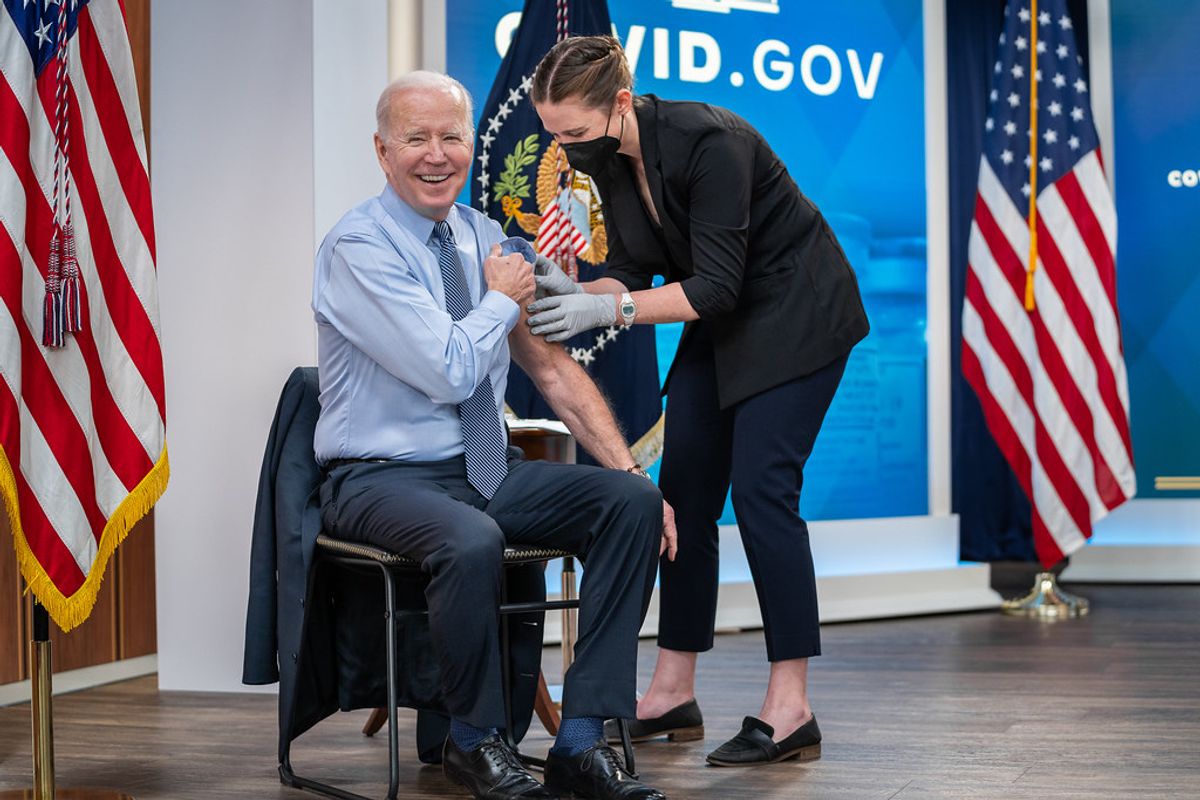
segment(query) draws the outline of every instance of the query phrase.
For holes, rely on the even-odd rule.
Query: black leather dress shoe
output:
[[[467,752],[459,749],[449,737],[446,741],[443,753],[443,771],[448,778],[468,788],[477,800],[558,800],[559,795],[548,790],[533,777],[520,762],[516,755],[496,733],[484,739],[478,748]]]
[[[634,719],[627,721],[631,742],[640,742],[666,735],[671,742],[686,742],[702,739],[704,735],[703,718],[697,700],[693,699],[666,712],[659,717],[643,720]],[[604,731],[606,740],[613,743],[620,743],[619,729],[616,720],[610,720],[605,723]]]
[[[756,717],[746,716],[740,733],[708,755],[707,762],[715,766],[749,766],[776,762],[796,757],[803,761],[820,758],[821,735],[815,716],[779,743],[773,740],[774,728]]]
[[[546,787],[567,797],[572,793],[579,797],[597,800],[667,800],[663,793],[636,780],[624,770],[623,762],[613,749],[599,740],[591,748],[574,755],[560,755],[551,750],[546,759],[544,771]]]

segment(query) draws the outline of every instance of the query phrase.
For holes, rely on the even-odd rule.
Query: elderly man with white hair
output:
[[[323,525],[338,538],[374,544],[418,560],[429,579],[426,591],[432,636],[452,728],[443,753],[444,772],[479,798],[552,798],[561,795],[652,800],[663,794],[631,778],[602,738],[603,719],[634,715],[637,637],[653,586],[658,555],[675,551],[674,515],[633,458],[600,391],[562,348],[532,335],[520,320],[535,291],[533,267],[521,254],[503,255],[500,225],[455,200],[468,179],[473,151],[472,105],[463,85],[443,74],[416,71],[392,83],[379,98],[375,150],[388,182],[381,193],[348,212],[327,235],[317,254],[312,304],[317,324],[321,411],[315,434],[315,455],[327,472],[321,491]],[[548,546],[578,552],[585,565],[575,662],[565,676],[562,725],[547,760],[545,787],[529,774],[496,731],[504,725],[497,609],[503,548],[508,544]],[[517,448],[509,447],[501,411],[511,356],[526,371],[576,438],[604,467],[525,461]]]

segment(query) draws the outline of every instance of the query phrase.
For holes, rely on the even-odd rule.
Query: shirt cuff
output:
[[[503,293],[493,290],[487,290],[479,304],[479,308],[488,308],[504,323],[506,331],[510,332],[516,325],[520,315],[520,307],[516,302]]]

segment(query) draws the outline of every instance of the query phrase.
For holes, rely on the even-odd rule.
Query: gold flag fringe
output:
[[[662,454],[665,417],[665,411],[653,426],[630,448],[636,462],[646,469],[658,461]]]
[[[107,521],[100,540],[97,554],[82,586],[68,598],[59,591],[31,550],[21,525],[16,483],[12,467],[4,448],[0,446],[0,493],[3,497],[12,531],[19,568],[31,592],[46,609],[52,619],[65,633],[86,621],[94,608],[109,559],[137,522],[143,518],[161,497],[169,481],[169,465],[165,443],[159,460],[133,491],[125,498]]]

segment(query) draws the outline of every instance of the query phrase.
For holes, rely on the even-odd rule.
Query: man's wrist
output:
[[[650,476],[646,470],[639,463],[635,462],[632,466],[626,468],[625,471],[645,478],[650,480]]]

